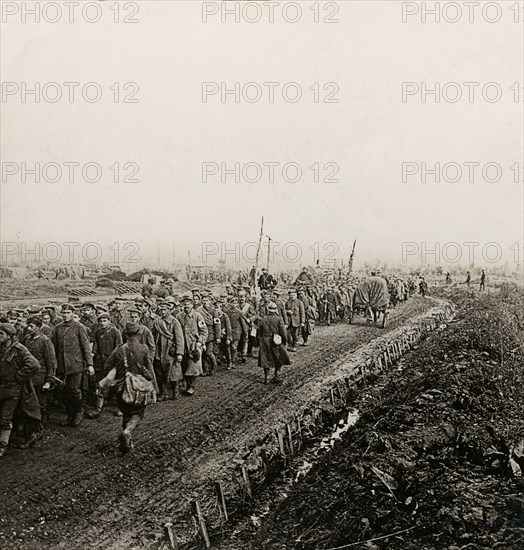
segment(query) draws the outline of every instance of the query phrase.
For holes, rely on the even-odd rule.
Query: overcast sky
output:
[[[402,23],[401,1],[338,2],[338,24],[314,24],[311,2],[302,2],[302,18],[294,24],[283,21],[281,8],[275,8],[275,23],[269,23],[267,10],[259,23],[220,23],[220,13],[202,22],[202,3],[186,1],[141,1],[136,24],[116,24],[106,2],[100,22],[89,24],[78,15],[73,23],[22,22],[20,14],[8,17],[1,30],[1,76],[4,83],[1,132],[2,173],[1,241],[80,242],[96,241],[105,249],[112,243],[136,242],[145,260],[176,251],[179,261],[191,248],[193,261],[201,262],[202,242],[216,242],[223,248],[258,240],[261,216],[265,216],[265,232],[280,243],[297,242],[302,245],[302,263],[312,263],[315,242],[319,243],[322,261],[332,249],[321,250],[327,242],[339,247],[336,257],[347,259],[354,236],[358,237],[357,263],[378,259],[401,264],[403,243],[479,242],[498,242],[506,260],[512,259],[511,244],[523,241],[523,143],[524,47],[522,23],[515,23],[505,1],[500,22],[488,24],[478,12],[472,24],[465,15],[457,24],[422,22],[419,14]],[[32,88],[35,82],[98,82],[104,95],[96,104],[78,100],[34,103],[34,96],[6,95],[5,82]],[[104,173],[99,183],[84,182],[79,170],[73,183],[68,183],[65,166],[62,181],[34,183],[34,176],[7,173],[25,162],[31,168],[35,163],[98,162]],[[473,184],[468,181],[467,166],[460,182],[421,182],[420,173],[402,181],[402,163],[479,163]],[[468,102],[466,86],[463,99],[455,103],[429,96],[424,104],[419,93],[402,102],[402,82],[426,82],[430,88],[436,82],[479,82],[473,103]],[[258,103],[221,101],[219,93],[202,100],[202,82],[259,83],[264,94]],[[220,181],[220,173],[202,181],[202,163],[258,163],[264,170],[259,183]],[[275,168],[275,182],[268,182],[267,162],[298,163],[304,171],[300,182],[283,181],[281,168]],[[110,85],[137,82],[137,103],[115,103]],[[322,99],[324,82],[336,82],[338,103],[315,103],[309,87],[318,81]],[[129,172],[122,165],[133,162],[138,166],[137,183],[113,182],[114,162],[120,163],[121,179]],[[337,182],[313,182],[313,163],[319,163],[321,179],[329,175],[321,168],[327,163],[338,164]],[[283,100],[281,89],[288,82],[299,82],[303,96],[296,104]],[[500,182],[484,182],[482,166],[496,162],[502,170]],[[482,86],[496,81],[503,93],[493,104],[482,98]],[[272,105],[263,82],[279,82]],[[513,182],[518,169],[521,183]],[[127,87],[121,98],[134,90]]]

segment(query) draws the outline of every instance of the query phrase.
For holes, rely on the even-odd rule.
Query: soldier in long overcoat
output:
[[[272,382],[276,384],[281,384],[280,373],[281,366],[292,364],[285,348],[287,340],[286,328],[281,318],[277,313],[277,306],[273,301],[267,305],[268,315],[263,317],[258,327],[260,343],[260,350],[258,360],[258,365],[264,369],[264,384],[267,384],[270,370],[274,369],[274,377]],[[275,341],[275,335],[280,339],[280,343]]]
[[[39,406],[35,391],[31,383],[31,377],[37,374],[40,369],[39,363],[23,345],[16,341],[16,328],[8,323],[1,323],[0,328],[0,457],[4,455],[7,447],[13,426],[13,419],[17,408],[21,408],[27,416],[37,421],[41,419]]]
[[[184,350],[184,335],[179,320],[171,315],[169,305],[165,302],[161,302],[158,309],[160,317],[156,318],[154,323],[153,332],[156,347],[154,359],[153,363],[157,380],[160,390],[158,401],[171,398],[174,399],[179,393],[179,384],[183,379],[182,365]]]
[[[57,372],[59,377],[65,376],[65,383],[62,395],[64,406],[66,410],[67,418],[63,425],[75,427],[79,425],[83,417],[82,406],[82,395],[81,386],[83,374],[87,371],[91,377],[96,375],[93,365],[93,358],[89,338],[85,327],[80,323],[73,320],[74,307],[70,304],[65,304],[62,308],[64,321],[57,325],[52,341],[54,346],[57,360]]]
[[[195,379],[203,374],[202,367],[202,352],[208,337],[208,329],[205,321],[201,314],[193,309],[194,304],[193,297],[189,295],[185,295],[183,299],[183,311],[177,315],[177,319],[182,327],[185,343],[182,364],[182,370],[186,383],[186,394],[192,396],[195,392]]]

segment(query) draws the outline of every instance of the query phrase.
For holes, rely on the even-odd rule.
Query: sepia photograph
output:
[[[0,0],[0,549],[13,550],[523,550],[524,535],[524,0],[431,1],[367,0]]]

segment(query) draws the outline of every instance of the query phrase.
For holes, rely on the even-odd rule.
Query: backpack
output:
[[[125,403],[137,406],[145,406],[156,401],[156,394],[153,383],[141,375],[134,374],[128,371],[127,352],[127,344],[123,345],[124,359],[124,363],[126,371],[123,387],[122,398]]]

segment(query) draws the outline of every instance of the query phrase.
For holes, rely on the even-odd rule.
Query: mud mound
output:
[[[524,394],[521,316],[523,293],[516,291],[505,297],[460,295],[460,314],[444,333],[430,337],[396,369],[381,377],[371,388],[363,384],[356,405],[362,413],[361,419],[333,452],[326,456],[272,513],[252,541],[253,532],[237,547],[273,549],[328,549],[348,545],[357,548],[439,549],[524,548],[524,452],[524,420],[522,413]]]

